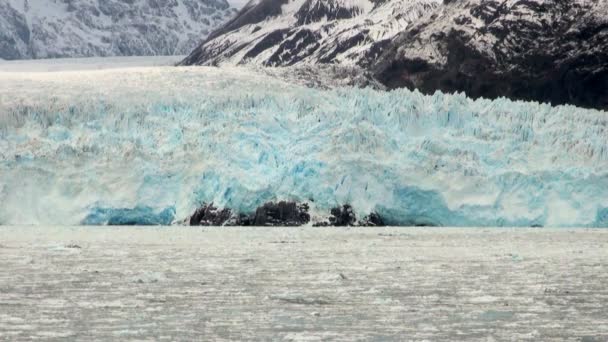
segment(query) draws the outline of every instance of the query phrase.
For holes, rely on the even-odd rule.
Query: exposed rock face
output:
[[[0,58],[9,60],[16,59],[70,57],[145,55],[176,55],[189,53],[212,31],[225,22],[237,12],[226,0],[50,0],[1,0],[0,5]]]
[[[503,96],[515,99],[549,102],[556,105],[567,103],[585,107],[608,109],[608,1],[540,0],[503,0],[499,1],[463,0],[446,1],[444,7],[415,24],[394,41],[391,47],[375,67],[376,74],[380,81],[390,87],[401,87],[416,88],[425,93],[431,93],[437,90],[448,92],[464,91],[468,96],[494,98]]]
[[[330,215],[326,221],[318,222],[314,225],[318,227],[329,226],[354,226],[357,220],[356,215],[351,206],[346,204],[339,207],[335,207],[330,210]]]
[[[250,2],[234,19],[213,34],[182,63],[189,65],[251,64],[274,66],[333,64],[357,66],[371,72],[381,83],[390,88],[407,87],[430,93],[440,90],[446,92],[465,92],[469,97],[508,98],[608,109],[608,2],[592,0],[438,0],[260,0]]]
[[[341,207],[331,208],[331,215],[329,219],[330,225],[335,226],[353,226],[356,221],[356,216],[353,209],[350,205],[344,205]]]
[[[196,210],[189,220],[189,225],[195,226],[301,226],[309,223],[311,219],[309,212],[310,206],[306,203],[300,203],[285,201],[278,202],[269,202],[264,204],[256,209],[255,213],[242,213],[234,214],[230,208],[217,208],[212,204],[204,204]],[[314,223],[314,226],[320,227],[329,226],[384,226],[385,224],[382,218],[376,213],[372,213],[366,216],[361,220],[357,221],[356,215],[353,209],[350,205],[347,204],[331,209],[329,217],[323,221]]]
[[[372,213],[362,219],[359,223],[360,226],[384,226],[386,225],[384,221],[380,215],[376,213]]]
[[[301,64],[338,63],[349,65],[367,65],[378,57],[384,46],[411,22],[430,10],[440,5],[440,0],[260,0],[251,2],[242,9],[239,15],[215,32],[182,63],[187,65],[250,64],[270,66],[288,66]]]
[[[379,226],[385,226],[384,221],[380,215],[374,212],[364,217],[360,220],[357,220],[357,217],[351,205],[345,203],[344,205],[330,209],[330,216],[325,220],[314,224],[314,226],[320,227],[333,226],[339,227],[350,226],[368,227]]]
[[[255,213],[251,214],[246,214],[242,213],[235,215],[232,214],[232,210],[228,208],[219,209],[211,204],[205,204],[195,211],[191,217],[189,222],[191,226],[203,225],[204,226],[300,226],[306,224],[310,221],[309,208],[308,204],[283,201],[277,203],[273,202],[266,203],[257,209]]]
[[[191,217],[189,223],[192,226],[221,226],[225,224],[231,217],[231,210],[227,208],[219,209],[213,205],[213,203],[208,204],[204,204],[198,209],[195,212]]]
[[[257,209],[252,221],[254,226],[300,226],[310,222],[310,216],[308,213],[309,207],[307,203],[299,204],[292,202],[288,202],[283,201],[276,203],[267,203]]]

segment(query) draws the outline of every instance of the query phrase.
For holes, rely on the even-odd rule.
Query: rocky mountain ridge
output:
[[[431,15],[423,18],[396,38],[373,69],[380,82],[391,88],[400,87],[416,88],[425,93],[431,93],[437,90],[448,92],[463,92],[472,97],[498,98],[502,96],[514,99],[541,101],[556,105],[565,104],[608,109],[608,2],[588,0],[494,0],[490,1],[472,0],[451,0]]]
[[[251,0],[237,16],[213,34],[185,60],[184,64],[208,65],[231,64],[254,64],[268,66],[288,66],[302,64],[318,64],[337,63],[345,65],[368,65],[380,55],[386,45],[412,22],[441,4],[439,0],[414,0],[410,1],[380,0]]]
[[[595,0],[359,0],[251,0],[236,17],[213,33],[183,61],[183,65],[233,65],[246,64],[277,66],[334,64],[360,67],[388,88],[406,87],[428,93],[438,90],[446,92],[465,92],[468,96],[492,98],[502,97],[604,109],[608,109],[608,2]]]
[[[186,54],[196,47],[208,34],[233,16],[237,11],[225,0],[18,0],[0,0],[0,58],[8,60],[40,58],[147,55],[181,55]]]

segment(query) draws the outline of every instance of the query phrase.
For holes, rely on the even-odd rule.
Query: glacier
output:
[[[310,203],[312,216],[321,217],[333,206],[349,203],[360,217],[375,211],[390,225],[608,227],[608,112],[509,100],[472,100],[461,94],[436,93],[430,96],[404,89],[388,91],[345,87],[311,88],[246,67],[127,67],[119,69],[14,72],[0,64],[0,225],[152,224],[169,224],[182,222],[204,201],[239,212],[250,212],[267,201],[288,200]]]

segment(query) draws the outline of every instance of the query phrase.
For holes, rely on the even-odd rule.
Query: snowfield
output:
[[[252,69],[233,67],[222,68],[154,66],[96,70],[42,72],[48,62],[31,62],[32,72],[24,72],[24,63],[12,72],[10,63],[0,65],[0,224],[104,224],[99,213],[128,213],[151,223],[168,224],[187,218],[201,202],[210,202],[246,213],[267,201],[284,199],[310,203],[313,216],[322,216],[333,206],[350,203],[359,215],[376,212],[392,225],[492,226],[563,226],[608,227],[608,116],[606,112],[505,100],[472,100],[458,94],[425,96],[408,90],[382,91],[344,87],[310,88]]]

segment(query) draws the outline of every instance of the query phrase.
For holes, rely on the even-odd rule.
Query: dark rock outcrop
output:
[[[353,226],[356,221],[356,216],[353,209],[350,205],[346,204],[341,207],[331,208],[331,216],[329,217],[329,221],[330,225],[335,226]]]
[[[232,210],[228,208],[219,209],[212,204],[205,204],[195,211],[189,220],[190,226],[300,226],[306,224],[310,221],[309,208],[308,204],[284,201],[278,202],[269,202],[257,208],[255,213],[249,214],[242,213],[234,214]]]
[[[208,204],[204,203],[200,208],[198,208],[195,212],[190,218],[189,223],[192,226],[221,226],[225,224],[232,216],[231,210],[227,208],[219,209],[213,205],[213,203]]]
[[[261,0],[243,9],[236,18],[214,33],[181,64],[188,65],[251,64],[278,66],[333,64],[355,66],[371,74],[387,88],[406,87],[430,94],[438,90],[445,92],[463,92],[473,98],[490,98],[507,97],[513,99],[546,102],[556,105],[567,104],[608,110],[608,1],[536,0],[373,0],[369,3],[340,0],[307,0],[298,8],[283,6],[286,0]]]
[[[355,226],[356,221],[357,221],[355,212],[354,212],[352,207],[348,204],[346,204],[341,206],[332,208],[330,211],[330,215],[326,221],[318,222],[313,225],[317,227],[332,226],[340,227],[347,226]]]
[[[252,221],[254,226],[300,226],[306,224],[310,221],[310,216],[308,212],[309,208],[308,204],[304,203],[300,204],[293,202],[282,201],[277,203],[271,202],[265,204],[257,209]]]
[[[278,202],[268,202],[257,208],[254,213],[235,213],[229,208],[217,208],[212,203],[208,204],[204,204],[194,212],[187,222],[192,226],[279,226],[290,227],[300,226],[308,224],[311,220],[308,203],[301,203],[289,201],[280,201]],[[370,227],[377,226],[386,226],[383,218],[378,214],[373,212],[358,221],[355,213],[351,205],[347,204],[330,209],[330,214],[325,221],[313,223],[317,227],[324,227],[333,226],[337,227],[352,226]]]
[[[380,215],[376,213],[370,213],[369,215],[365,217],[361,220],[358,223],[359,226],[370,227],[375,227],[386,226],[385,222],[384,221]]]
[[[507,97],[513,99],[547,102],[554,105],[565,104],[604,109],[608,109],[608,3],[603,1],[537,0],[508,1],[504,0],[454,0],[446,3],[443,8],[419,21],[396,39],[374,68],[377,78],[390,88],[407,87],[429,94],[439,90],[446,92],[464,92],[472,98],[484,97],[488,98]]]
[[[349,204],[346,204],[341,206],[332,208],[330,211],[330,216],[325,220],[314,224],[315,227],[326,227],[330,226],[341,227],[349,226],[370,227],[377,227],[386,225],[381,216],[377,213],[373,212],[357,221],[357,217],[353,209]]]

